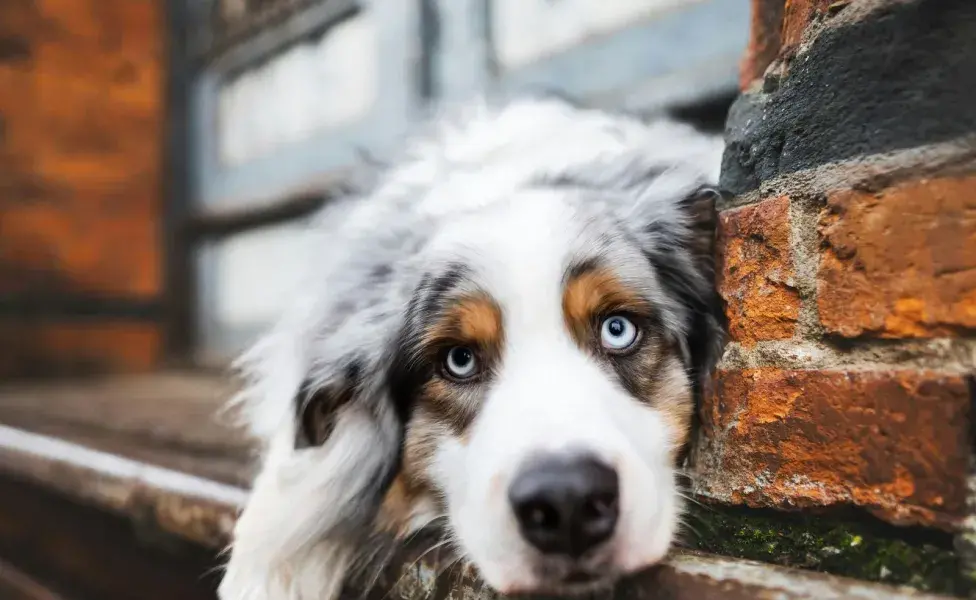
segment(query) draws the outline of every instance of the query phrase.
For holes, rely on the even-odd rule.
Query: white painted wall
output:
[[[217,135],[219,159],[224,166],[246,165],[250,161],[314,137],[367,116],[379,97],[379,60],[409,60],[402,56],[380,56],[380,42],[390,48],[390,40],[380,40],[378,18],[368,9],[328,30],[325,35],[295,46],[223,84],[218,99]],[[277,318],[291,289],[298,284],[303,225],[288,225],[237,235],[205,249],[201,261],[201,307],[206,320],[204,327],[217,340],[226,332],[252,330]],[[503,69],[512,70],[569,49],[584,41],[648,21],[677,8],[694,4],[699,0],[494,0],[491,25],[496,55]],[[472,10],[476,0],[438,0],[457,14]],[[444,32],[446,41],[450,36],[480,35],[479,31],[460,29]],[[459,60],[457,69],[470,69],[472,65]],[[619,60],[643,60],[635,56],[620,56]],[[656,81],[653,92],[661,93],[661,83]],[[474,72],[470,77],[475,83],[482,75]],[[371,0],[395,3],[409,0]],[[463,81],[464,72],[452,76]]]
[[[219,158],[224,165],[237,165],[270,152],[279,147],[307,139],[321,130],[355,121],[367,113],[376,98],[378,86],[377,26],[369,11],[365,11],[330,28],[323,36],[292,47],[268,61],[245,71],[223,85],[220,91],[217,121]]]
[[[691,4],[698,0],[494,0],[492,15],[492,30],[495,37],[497,58],[503,69],[514,69],[567,49],[589,38],[607,34],[638,22],[668,9]]]
[[[233,236],[208,249],[212,275],[215,315],[220,327],[245,328],[275,320],[284,306],[287,298],[299,285],[301,245],[307,241],[307,232],[304,223],[265,228]]]

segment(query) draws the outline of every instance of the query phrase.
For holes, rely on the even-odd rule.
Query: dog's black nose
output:
[[[596,459],[586,456],[550,457],[531,463],[518,474],[509,489],[509,498],[524,538],[543,553],[568,555],[575,558],[608,539],[612,534],[618,518],[618,477],[616,471]]]

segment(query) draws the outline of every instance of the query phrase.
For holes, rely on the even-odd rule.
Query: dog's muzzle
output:
[[[545,556],[561,556],[577,560],[612,537],[617,523],[619,511],[619,489],[618,476],[615,470],[590,455],[553,455],[534,460],[520,471],[511,483],[508,493],[509,501],[517,519],[522,537]]]

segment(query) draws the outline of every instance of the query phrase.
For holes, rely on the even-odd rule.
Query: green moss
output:
[[[870,520],[841,520],[812,516],[722,509],[708,507],[693,509],[689,523],[697,535],[690,546],[708,552],[831,573],[865,580],[907,585],[925,591],[961,595],[967,592],[968,585],[960,570],[959,561],[947,536],[880,525]]]

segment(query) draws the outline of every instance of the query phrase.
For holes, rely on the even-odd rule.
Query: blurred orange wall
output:
[[[105,311],[81,309],[89,315],[66,314],[84,304],[151,304],[158,301],[162,285],[161,215],[164,118],[164,0],[1,0],[0,5],[0,348],[0,375],[25,375],[97,370],[141,370],[156,363],[161,349],[161,327],[152,318],[123,318]]]

